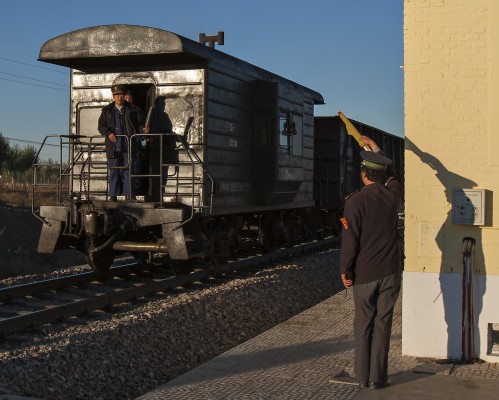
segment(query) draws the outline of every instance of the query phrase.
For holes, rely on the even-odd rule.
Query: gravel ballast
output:
[[[31,333],[4,338],[0,346],[0,392],[46,399],[133,399],[204,362],[282,322],[329,297],[342,289],[338,266],[339,250],[332,249],[312,255],[304,256],[261,271],[251,276],[237,279],[202,289],[181,290],[125,305],[112,313],[98,312],[83,320],[76,319]]]

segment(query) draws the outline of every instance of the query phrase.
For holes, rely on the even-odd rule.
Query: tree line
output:
[[[32,183],[32,166],[35,161],[38,163],[39,160],[36,160],[37,151],[34,146],[29,146],[21,147],[18,145],[11,146],[8,140],[4,138],[2,132],[0,132],[0,183]],[[59,177],[59,168],[52,160],[48,160],[44,169],[43,175],[44,179],[50,181]]]

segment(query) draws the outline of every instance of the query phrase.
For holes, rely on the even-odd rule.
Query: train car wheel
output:
[[[101,250],[94,251],[95,246],[91,245],[88,249],[86,256],[86,260],[91,267],[100,272],[107,272],[110,268],[114,260],[115,256],[115,251],[111,247],[107,247]]]
[[[262,248],[262,251],[265,253],[269,252],[274,244],[274,238],[272,229],[273,219],[271,215],[265,215],[260,217],[258,232],[258,242]]]
[[[140,271],[144,269],[150,264],[149,261],[148,253],[144,252],[132,251],[134,252],[130,252],[130,253],[138,263]]]
[[[171,259],[170,263],[172,270],[175,275],[186,275],[193,271],[194,267],[192,260],[177,260]]]
[[[144,269],[150,269],[148,270],[155,269],[170,268],[170,259],[168,253],[164,253],[144,252],[134,251],[130,253],[138,263],[142,271]]]

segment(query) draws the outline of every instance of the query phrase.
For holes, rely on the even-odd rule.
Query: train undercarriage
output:
[[[161,147],[163,139],[174,136],[180,144],[179,152],[188,155],[191,162],[187,164],[162,162],[157,174],[141,174],[142,180],[153,182],[147,186],[150,193],[137,202],[123,198],[111,202],[107,192],[107,163],[103,155],[103,149],[83,136],[64,136],[60,138],[62,147],[67,141],[74,149],[71,164],[61,171],[56,187],[55,205],[41,205],[36,215],[43,223],[38,248],[39,253],[51,253],[58,250],[72,248],[84,253],[90,266],[102,273],[110,269],[116,257],[128,252],[143,265],[169,264],[176,273],[189,272],[194,259],[203,259],[215,264],[222,263],[235,252],[245,246],[259,246],[264,252],[276,244],[291,244],[305,238],[319,238],[323,236],[323,224],[320,211],[312,207],[289,208],[290,203],[284,203],[281,210],[278,204],[271,207],[247,204],[237,207],[220,206],[216,209],[211,205],[219,203],[213,199],[214,184],[204,165],[193,149],[183,142],[174,134],[156,135]],[[38,171],[44,164],[34,164],[33,204],[38,199],[37,192],[41,187],[38,183]],[[196,176],[196,167],[205,171],[206,179],[205,185]],[[160,182],[164,182],[159,190],[153,191]],[[212,192],[203,199],[202,191]],[[182,175],[182,168],[188,170]]]
[[[90,202],[73,201],[72,205],[42,206],[40,210],[40,217],[44,220],[38,248],[40,253],[47,253],[66,248],[73,248],[84,253],[90,266],[101,272],[108,271],[117,256],[129,252],[141,265],[169,264],[176,274],[190,271],[193,259],[202,259],[215,265],[223,262],[237,251],[249,246],[253,247],[258,246],[265,252],[277,244],[291,245],[305,238],[315,239],[323,236],[322,224],[319,213],[312,209],[283,210],[215,216],[204,216],[199,213],[191,213],[191,207],[186,207],[179,204],[166,208],[153,203],[96,201]]]

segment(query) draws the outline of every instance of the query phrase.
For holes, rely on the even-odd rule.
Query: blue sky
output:
[[[197,41],[199,34],[216,35],[218,31],[225,31],[225,44],[217,49],[304,85],[321,93],[327,104],[316,107],[316,115],[336,115],[337,110],[341,110],[349,117],[400,136],[404,135],[403,118],[403,38],[403,0],[397,0],[187,0],[122,0],[118,1],[18,0],[2,2],[2,21],[0,25],[0,131],[4,137],[18,139],[10,143],[22,146],[31,142],[41,142],[47,134],[67,134],[69,124],[69,69],[37,61],[40,48],[48,40],[58,35],[90,26],[121,23],[149,26],[170,31]]]

